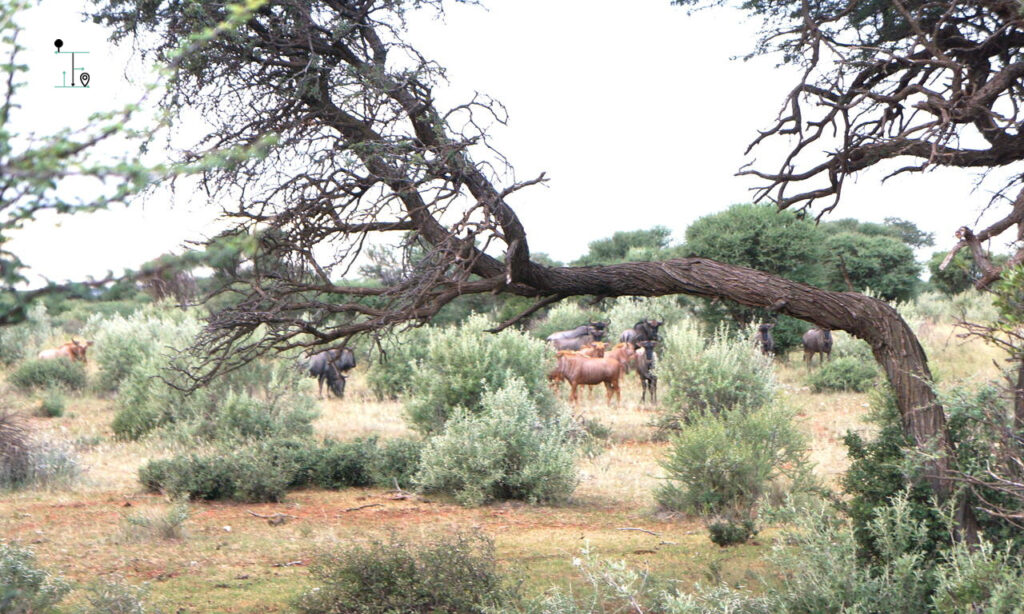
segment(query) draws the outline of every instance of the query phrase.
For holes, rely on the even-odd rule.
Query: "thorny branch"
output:
[[[1009,170],[1006,187],[1020,184],[1024,178],[1019,169],[1024,153],[1022,102],[1024,98],[1024,18],[1019,3],[1011,0],[982,0],[978,2],[896,0],[871,4],[861,1],[837,3],[791,2],[800,9],[787,17],[775,12],[774,3],[747,3],[767,17],[758,52],[777,51],[803,69],[800,80],[787,97],[778,119],[752,142],[748,151],[769,140],[786,142],[789,150],[773,170],[745,165],[738,174],[765,180],[755,191],[755,199],[772,201],[781,209],[793,207],[818,219],[835,208],[848,178],[879,163],[885,167],[906,157],[914,160],[887,172],[886,177],[947,167]],[[1000,267],[994,265],[978,244],[1016,225],[1018,242],[1024,235],[1023,191],[1011,204],[1013,212],[1002,221],[974,234],[965,225],[957,236],[961,239],[950,257],[965,247],[971,248],[984,274],[977,286],[985,287],[999,277]],[[1024,249],[1020,246],[1010,265],[1024,262]],[[699,4],[701,0],[676,0],[683,4]]]

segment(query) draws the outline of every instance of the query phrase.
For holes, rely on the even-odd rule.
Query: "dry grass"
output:
[[[661,474],[659,462],[668,444],[654,441],[653,409],[641,405],[635,374],[624,381],[622,405],[607,407],[602,390],[582,402],[576,413],[609,427],[611,434],[600,453],[580,460],[581,481],[571,503],[557,507],[539,507],[510,503],[472,509],[414,496],[401,499],[382,489],[294,492],[280,505],[194,504],[184,525],[188,538],[177,540],[116,540],[127,513],[158,517],[170,506],[163,497],[143,494],[136,478],[138,468],[148,460],[182,451],[158,440],[123,442],[113,440],[109,426],[115,412],[113,400],[69,394],[63,418],[30,418],[31,425],[45,435],[74,443],[86,468],[83,481],[71,490],[6,493],[0,500],[0,537],[32,545],[48,567],[78,582],[117,572],[133,583],[151,582],[152,602],[165,611],[214,612],[287,612],[287,601],[305,586],[311,553],[334,542],[380,536],[394,530],[428,534],[449,526],[477,527],[495,538],[502,563],[526,575],[528,591],[537,593],[575,577],[570,559],[587,543],[602,557],[624,560],[679,580],[684,588],[698,581],[749,582],[745,574],[761,569],[760,554],[771,541],[771,528],[756,543],[723,551],[710,544],[701,522],[658,515],[652,494]],[[812,440],[811,458],[824,482],[834,485],[848,464],[841,439],[848,430],[865,431],[866,394],[812,394],[804,383],[807,369],[796,359],[778,363],[777,374],[784,402],[794,407]],[[377,401],[365,386],[365,375],[358,369],[350,379],[346,399],[324,399],[315,428],[318,436],[345,439],[376,434],[385,438],[415,436],[406,425],[401,403]],[[950,338],[950,327],[935,326],[922,337],[942,385],[993,377],[997,353],[979,342]],[[14,394],[0,385],[6,406],[29,409],[37,400]],[[247,512],[269,515],[280,512],[296,517],[281,526],[272,526]],[[640,528],[657,534],[626,530]]]

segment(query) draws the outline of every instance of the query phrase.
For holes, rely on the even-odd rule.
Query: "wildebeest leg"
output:
[[[657,376],[652,374],[649,380],[649,385],[651,396],[651,403],[657,405]]]

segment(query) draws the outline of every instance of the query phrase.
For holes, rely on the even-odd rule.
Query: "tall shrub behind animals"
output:
[[[619,336],[623,331],[633,327],[637,322],[647,319],[655,319],[665,323],[659,330],[662,335],[676,322],[688,318],[686,308],[678,296],[662,296],[660,297],[621,297],[608,301],[609,305],[607,309],[605,318],[609,321],[609,343],[618,342]]]
[[[551,308],[545,318],[537,321],[531,328],[531,334],[540,339],[544,339],[553,333],[563,330],[570,330],[589,322],[607,321],[604,317],[602,311],[596,308],[584,308],[572,301],[564,301]]]
[[[664,346],[660,349],[659,376],[663,391],[662,399],[663,423],[667,425],[677,425],[692,414],[709,412],[715,414],[725,411],[748,411],[765,406],[771,400],[775,387],[775,379],[770,358],[762,354],[746,337],[731,334],[722,326],[707,341],[695,320],[689,319],[675,324],[664,336]]]

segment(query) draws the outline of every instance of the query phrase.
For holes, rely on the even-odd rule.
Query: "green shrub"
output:
[[[116,391],[129,376],[140,370],[153,373],[152,361],[163,367],[176,351],[189,346],[203,326],[198,313],[154,305],[137,311],[128,316],[98,317],[91,318],[86,329],[95,342],[95,349],[92,353],[93,359],[100,366],[94,387],[103,392]]]
[[[871,348],[868,343],[849,334],[844,331],[832,331],[833,345],[831,355],[832,360],[849,357],[857,358],[869,364],[874,364],[875,360]]]
[[[371,365],[367,374],[367,385],[379,400],[388,399],[396,399],[409,393],[412,389],[412,379],[417,363],[427,357],[428,351],[427,341],[433,329],[428,327],[409,329],[396,334],[385,345],[385,351],[380,360]]]
[[[139,469],[139,481],[149,490],[195,500],[233,500],[243,502],[277,502],[283,500],[294,475],[294,468],[289,465],[275,465],[268,459],[247,448],[233,453],[203,457],[197,455],[181,456],[170,459],[151,461]]]
[[[618,342],[619,337],[624,330],[631,328],[639,321],[647,319],[656,319],[665,323],[660,330],[661,336],[676,323],[685,320],[687,316],[687,310],[680,302],[680,296],[663,296],[661,297],[621,297],[607,301],[606,315],[604,319],[609,322],[608,332],[605,340],[611,345]]]
[[[43,614],[56,612],[56,606],[71,589],[66,582],[46,571],[37,567],[34,552],[6,542],[0,542],[0,612],[7,614]]]
[[[158,360],[148,360],[122,383],[118,401],[119,410],[112,423],[112,430],[119,439],[135,440],[158,428],[163,428],[165,435],[188,441],[245,441],[272,437],[309,436],[312,432],[311,422],[317,415],[315,399],[309,393],[309,383],[300,372],[285,361],[255,361],[240,369],[217,378],[208,385],[189,394],[170,386],[163,380],[165,363]]]
[[[69,390],[82,390],[86,384],[86,374],[84,365],[66,358],[59,359],[34,359],[23,362],[8,378],[9,382],[22,391],[27,391],[51,388],[55,386],[59,386]]]
[[[444,432],[428,441],[423,451],[420,469],[414,480],[426,490],[450,493],[462,505],[477,505],[494,500],[520,499],[532,502],[560,501],[569,497],[577,485],[578,478],[574,463],[577,449],[567,440],[571,426],[569,417],[563,414],[547,418],[539,411],[522,381],[513,379],[500,390],[485,394],[482,400],[483,412],[478,415],[471,415],[460,408],[445,426]]]
[[[511,330],[495,334],[485,332],[492,324],[483,316],[473,316],[462,326],[452,329],[431,329],[428,335],[428,355],[414,370],[411,388],[417,392],[407,404],[407,415],[412,427],[424,434],[439,433],[456,407],[461,407],[471,415],[482,411],[482,400],[486,390],[497,390],[514,378],[522,380],[532,404],[544,414],[551,414],[556,402],[546,382],[547,366],[551,357],[543,342]]]
[[[721,327],[707,343],[695,320],[683,320],[663,334],[665,340],[658,365],[658,371],[662,389],[666,391],[661,398],[663,415],[661,421],[664,426],[675,428],[693,416],[707,412],[714,414],[731,411],[751,411],[768,405],[773,397],[775,385],[771,359],[763,355],[743,336],[731,336]]]
[[[879,376],[879,371],[873,360],[867,361],[861,358],[850,356],[832,360],[827,362],[819,368],[811,371],[807,378],[807,382],[813,391],[817,393],[828,391],[841,391],[866,392],[874,386]]]
[[[191,368],[195,359],[179,352],[190,345],[203,326],[196,312],[154,306],[137,312],[128,318],[116,317],[109,320],[92,322],[98,350],[96,358],[101,367],[98,388],[118,391],[117,412],[111,426],[119,439],[136,440],[159,428],[168,436],[187,441],[245,441],[270,437],[307,436],[312,432],[311,421],[317,414],[309,380],[288,360],[258,360],[217,377],[206,386],[189,393],[167,383],[175,375],[168,368],[174,359],[180,367]]]
[[[942,563],[936,569],[933,601],[934,611],[938,614],[958,614],[962,612],[975,612],[1015,614],[1020,612],[1024,603],[1024,562],[1020,557],[1012,556],[1005,550],[998,550],[991,542],[984,541],[973,548],[963,544],[958,544],[944,554]]]
[[[800,486],[806,477],[806,438],[794,424],[792,412],[773,406],[756,412],[726,412],[716,416],[707,414],[696,417],[672,439],[669,455],[662,463],[666,482],[654,492],[658,503],[667,509],[724,519],[734,525],[755,519],[757,507],[773,480],[785,476]]]
[[[956,544],[943,548],[938,557],[923,555],[919,547],[930,530],[918,521],[905,497],[897,496],[881,507],[866,528],[881,548],[879,560],[867,566],[859,557],[857,545],[847,519],[823,505],[794,512],[794,523],[787,527],[766,560],[778,581],[765,584],[761,596],[723,586],[707,589],[697,586],[693,594],[678,593],[662,596],[663,610],[671,614],[744,613],[771,613],[814,614],[826,612],[892,612],[957,614],[965,612],[1000,614],[1019,614],[1024,593],[1024,562],[984,540],[979,544]]]
[[[85,605],[76,609],[74,614],[146,614],[149,610],[145,607],[144,599],[148,593],[148,586],[134,586],[126,582],[121,578],[111,579],[101,579],[91,583],[85,588]]]
[[[951,543],[951,534],[946,526],[945,513],[933,506],[934,493],[925,478],[926,472],[916,446],[903,432],[901,419],[891,392],[883,388],[871,396],[872,409],[871,419],[879,428],[873,439],[868,441],[851,432],[844,439],[851,464],[843,479],[843,488],[849,497],[848,508],[860,558],[869,563],[878,563],[881,547],[873,541],[869,523],[898,496],[904,498],[914,520],[928,529],[927,541],[915,551],[921,556],[935,560]],[[1024,535],[1014,522],[988,510],[1002,509],[1011,515],[1024,513],[1024,506],[1019,497],[1007,493],[993,474],[1011,475],[1018,468],[1014,457],[1019,457],[1019,444],[1014,426],[1011,403],[997,386],[991,384],[971,389],[958,388],[940,396],[948,415],[948,431],[951,443],[956,452],[952,468],[971,481],[974,496],[986,503],[973,506],[979,528],[989,542],[1016,555],[1024,553]]]
[[[148,404],[126,405],[118,410],[111,423],[111,429],[116,439],[135,441],[143,437],[160,426],[165,420],[163,413],[158,408]]]
[[[59,388],[52,387],[47,390],[42,399],[36,414],[41,417],[59,417],[64,415],[66,404],[65,396]]]
[[[392,440],[379,445],[376,437],[341,442],[330,441],[320,444],[308,439],[267,439],[232,451],[206,456],[190,455],[151,461],[139,469],[139,481],[148,490],[196,499],[222,499],[242,501],[280,501],[287,490],[307,486],[336,489],[377,485],[394,487],[395,482],[408,485],[419,464],[419,455],[423,444],[407,440]]]
[[[420,466],[424,443],[420,441],[408,439],[392,439],[381,442],[375,455],[371,457],[368,468],[369,477],[374,485],[389,487],[407,487],[413,483],[414,477]]]
[[[715,544],[724,547],[745,543],[757,534],[754,521],[748,519],[737,521],[725,520],[714,522],[708,525],[709,535],[710,540]]]
[[[355,544],[322,554],[311,568],[315,586],[300,596],[294,605],[301,614],[433,614],[443,612],[453,614],[482,614],[488,611],[512,611],[519,601],[516,588],[509,585],[499,572],[492,541],[479,533],[457,533],[450,536],[441,536],[428,541],[410,542],[396,537],[363,545]]]
[[[373,483],[369,468],[369,462],[377,453],[375,437],[342,442],[329,442],[319,453],[319,457],[314,468],[314,485],[328,489],[368,486]]]

